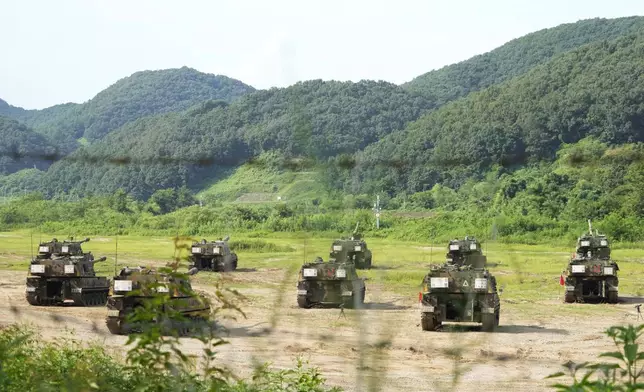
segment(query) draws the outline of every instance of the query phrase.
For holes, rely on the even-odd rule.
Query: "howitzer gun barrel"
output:
[[[93,260],[93,262],[101,262],[107,260],[107,257],[104,256],[98,259]]]
[[[69,240],[64,240],[63,243],[69,243],[82,244],[90,241],[90,238],[88,237],[82,240],[76,241],[71,236]]]

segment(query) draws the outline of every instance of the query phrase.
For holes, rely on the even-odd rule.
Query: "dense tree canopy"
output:
[[[422,117],[403,131],[396,132],[368,148],[359,157],[357,170],[362,178],[366,189],[387,191],[393,193],[405,188],[409,192],[422,191],[439,182],[456,188],[468,178],[479,178],[492,164],[500,164],[508,168],[554,158],[561,143],[573,143],[587,136],[594,136],[610,145],[644,141],[644,104],[644,35],[632,34],[613,41],[589,45],[558,57],[520,77],[469,95],[465,98],[446,105]]]
[[[23,110],[0,103],[0,114],[12,116],[55,140],[70,143],[76,139],[83,138],[93,141],[103,138],[106,134],[135,119],[150,115],[183,110],[204,100],[217,99],[232,101],[255,89],[237,80],[224,76],[202,73],[190,68],[184,67],[178,69],[169,69],[157,71],[140,71],[118,81],[98,94],[90,100],[82,104],[64,104],[41,110]]]
[[[14,120],[0,116],[0,175],[5,174],[9,174],[25,168],[35,167],[39,169],[46,169],[52,162],[46,158],[56,152],[47,138],[31,130]]]
[[[181,113],[172,113],[139,119],[110,134],[102,141],[77,151],[66,160],[55,164],[46,175],[43,184],[43,192],[50,194],[73,189],[98,193],[110,192],[121,187],[139,197],[148,197],[154,190],[185,185],[193,187],[217,175],[218,168],[236,166],[261,153],[270,150],[278,151],[289,157],[307,156],[322,160],[340,153],[351,153],[367,146],[418,117],[427,108],[425,100],[390,83],[366,81],[357,83],[327,82],[316,80],[297,84],[288,88],[259,91],[248,95],[231,104],[220,101],[208,101]],[[87,164],[91,159],[119,159],[123,157],[133,158],[133,164],[119,165],[98,162]],[[199,162],[208,163],[200,167]]]
[[[425,94],[437,107],[458,98],[525,73],[535,66],[546,62],[555,56],[590,43],[606,40],[611,40],[628,33],[639,31],[644,27],[644,18],[638,16],[612,19],[602,19],[598,18],[560,25],[552,28],[540,30],[513,40],[487,53],[475,56],[473,58],[432,71],[417,77],[404,85],[405,88]]]
[[[1,99],[0,100],[0,116],[4,116],[12,118],[21,118],[28,111],[22,108],[10,105],[5,101]]]
[[[592,204],[596,215],[610,220],[613,213],[626,213],[608,201],[619,200],[633,211],[642,211],[644,200],[631,184],[641,180],[637,159],[619,164],[603,156],[627,153],[636,158],[644,135],[644,60],[644,37],[632,32],[644,27],[644,17],[608,19],[593,19],[535,32],[482,55],[421,76],[404,86],[368,80],[357,83],[313,80],[282,88],[257,91],[233,79],[200,73],[188,68],[139,72],[121,80],[83,104],[65,104],[38,111],[25,111],[0,101],[0,112],[18,119],[32,129],[52,137],[51,142],[14,121],[8,123],[7,140],[29,141],[30,145],[7,144],[6,151],[46,147],[54,143],[69,156],[43,171],[33,169],[33,161],[0,160],[0,176],[0,188],[10,192],[35,190],[50,198],[63,194],[70,199],[95,194],[111,194],[121,189],[137,200],[149,199],[149,210],[161,214],[190,203],[185,190],[198,191],[244,164],[257,165],[257,157],[268,152],[282,160],[282,168],[305,167],[320,174],[321,184],[339,200],[351,193],[354,206],[368,206],[372,192],[380,192],[391,208],[478,209],[476,213],[502,211],[539,218],[515,223],[528,226],[561,215],[568,217],[587,214]],[[561,164],[586,155],[577,146],[593,149],[617,173],[613,182],[605,175],[601,183],[573,181]],[[186,203],[168,203],[179,194]],[[621,190],[615,195],[606,183]],[[324,200],[322,206],[333,204]]]

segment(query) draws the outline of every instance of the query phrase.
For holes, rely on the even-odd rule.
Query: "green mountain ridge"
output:
[[[509,169],[527,164],[553,160],[558,149],[564,143],[574,143],[590,135],[611,145],[644,141],[644,78],[644,34],[633,34],[611,41],[587,45],[558,57],[535,68],[526,74],[455,101],[425,115],[403,130],[395,132],[367,148],[359,157],[356,169],[363,180],[364,190],[397,193],[404,189],[408,193],[422,191],[438,183],[456,188],[469,178],[479,179],[492,165],[499,164]]]
[[[214,199],[253,194],[249,199],[274,197],[270,190],[237,181],[238,176],[250,173],[258,177],[276,171],[277,189],[288,188],[289,175],[285,174],[295,166],[321,172],[315,179],[323,189],[351,194],[382,192],[393,198],[433,189],[438,183],[455,191],[471,180],[482,181],[498,163],[506,173],[553,160],[563,143],[574,143],[590,135],[611,146],[641,141],[640,79],[640,36],[631,32],[643,30],[644,17],[612,19],[591,19],[538,31],[512,41],[492,51],[420,76],[401,86],[385,82],[363,81],[357,83],[315,80],[298,83],[290,87],[256,90],[234,79],[201,73],[188,68],[139,72],[118,81],[86,103],[59,105],[39,111],[22,111],[0,100],[0,112],[12,112],[14,117],[63,146],[62,153],[76,151],[38,175],[30,173],[11,176],[12,187],[24,176],[31,190],[42,191],[49,198],[65,192],[78,195],[109,194],[122,187],[137,199],[146,199],[158,189],[186,186]],[[273,153],[265,172],[251,171],[254,160]],[[228,184],[216,185],[236,175]],[[288,197],[299,199],[292,189]]]
[[[611,40],[623,35],[644,30],[644,16],[629,17],[610,19],[598,18],[582,20],[574,23],[568,23],[534,32],[513,40],[489,52],[475,56],[467,60],[425,73],[402,85],[409,90],[418,92],[424,95],[438,107],[446,103],[487,87],[523,74],[535,66],[546,62],[556,56],[584,45],[603,40]]]
[[[53,156],[57,150],[52,145],[47,138],[37,133],[15,120],[6,117],[0,116],[0,160],[0,175],[10,174],[18,171],[22,169],[34,167],[43,170],[48,168],[52,161],[47,159],[48,156]]]
[[[75,189],[80,192],[109,193],[121,187],[139,198],[148,196],[156,189],[186,185],[192,187],[217,176],[218,172],[238,166],[258,155],[268,151],[278,151],[288,157],[305,156],[322,160],[342,153],[349,154],[374,142],[418,117],[427,108],[425,100],[391,83],[367,81],[356,83],[315,81],[296,83],[288,88],[265,90],[249,94],[230,104],[220,101],[207,101],[184,112],[141,118],[108,135],[104,140],[80,149],[69,157],[70,161],[56,162],[44,177],[42,190],[51,194]],[[137,160],[148,160],[151,164],[117,165],[97,162],[94,166],[72,160],[104,159],[108,158],[131,157]],[[203,166],[195,164],[208,159],[208,164]]]
[[[187,67],[176,69],[168,69],[157,71],[140,71],[119,80],[85,103],[79,104],[70,103],[39,110],[25,110],[0,103],[0,115],[13,117],[61,144],[73,143],[76,148],[75,139],[84,138],[91,142],[99,140],[112,131],[131,121],[146,116],[184,110],[200,102],[211,99],[220,99],[226,101],[232,101],[256,89],[237,80],[224,76],[203,73]]]
[[[20,118],[25,115],[28,111],[20,107],[12,106],[2,99],[0,99],[0,115],[11,118],[16,119]]]

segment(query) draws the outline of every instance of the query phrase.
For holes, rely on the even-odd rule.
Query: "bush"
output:
[[[601,353],[599,357],[612,359],[612,362],[600,362],[594,363],[588,362],[578,363],[568,362],[562,365],[567,371],[551,374],[546,378],[559,378],[569,374],[573,384],[558,383],[551,386],[558,391],[600,391],[604,392],[611,391],[644,391],[644,384],[641,380],[644,375],[644,368],[640,365],[644,359],[644,352],[640,352],[638,341],[644,330],[644,325],[635,326],[629,325],[625,326],[612,326],[605,331],[606,335],[613,339],[618,351]],[[577,374],[584,370],[582,377]]]
[[[219,318],[222,311],[244,314],[236,305],[238,292],[224,288],[222,279],[214,282],[214,297],[205,298],[179,282],[187,280],[187,275],[177,271],[181,263],[181,257],[177,256],[174,263],[157,270],[168,277],[162,284],[167,286],[166,292],[180,292],[180,296],[207,303],[210,310],[209,322],[201,321],[196,325],[176,309],[177,300],[158,290],[159,282],[144,283],[129,294],[149,298],[126,316],[126,323],[137,326],[137,331],[129,334],[126,344],[128,348],[125,365],[111,356],[98,343],[85,348],[79,343],[68,339],[54,343],[45,342],[24,326],[13,325],[0,331],[0,391],[85,391],[90,390],[113,391],[133,390],[142,391],[225,391],[238,392],[271,391],[309,391],[314,392],[341,391],[337,388],[326,388],[318,369],[303,367],[303,362],[299,359],[295,369],[274,371],[266,364],[256,370],[251,381],[231,382],[231,375],[216,360],[216,347],[228,343],[218,335],[216,326],[211,323]],[[190,356],[182,353],[178,330],[188,326],[193,327],[191,336],[203,344],[202,355]],[[174,242],[179,252],[189,249],[189,245],[178,245],[182,238],[177,237]]]
[[[229,241],[229,246],[234,252],[241,251],[262,253],[277,252],[293,252],[297,250],[289,246],[282,246],[272,243],[257,239],[255,240],[235,240]]]
[[[7,392],[40,391],[83,391],[88,390],[115,391],[135,390],[142,391],[162,391],[191,390],[197,392],[217,390],[224,392],[296,391],[325,392],[337,392],[342,390],[336,387],[325,387],[325,380],[316,368],[312,367],[298,358],[294,369],[274,370],[268,364],[264,364],[255,370],[251,379],[229,382],[206,378],[193,373],[182,374],[156,370],[141,366],[137,362],[128,367],[107,353],[98,343],[85,347],[81,343],[68,339],[54,343],[45,342],[31,329],[24,325],[12,325],[0,330],[0,390]]]

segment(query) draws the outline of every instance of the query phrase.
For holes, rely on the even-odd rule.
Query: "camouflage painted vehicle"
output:
[[[50,241],[40,243],[37,256],[31,260],[26,285],[26,299],[30,305],[54,305],[68,303],[83,306],[102,306],[106,303],[110,282],[108,278],[96,276],[93,263],[105,261],[106,257],[95,259],[91,252],[84,253],[82,249],[81,244],[89,241],[89,237],[82,241],[65,240],[61,242],[55,238]]]
[[[107,327],[112,334],[125,334],[141,330],[142,324],[138,322],[131,322],[128,316],[134,313],[136,308],[143,307],[146,302],[165,294],[171,310],[179,312],[186,320],[165,320],[155,317],[153,322],[164,324],[164,331],[171,329],[178,331],[181,335],[185,335],[192,329],[209,319],[210,309],[209,300],[203,295],[194,293],[189,280],[175,277],[144,267],[125,267],[114,277],[107,303],[107,312],[106,323]],[[191,269],[189,274],[197,273],[196,269]]]
[[[591,221],[589,219],[589,231],[578,238],[576,252],[572,256],[563,275],[565,279],[565,290],[564,299],[566,303],[591,301],[604,301],[610,303],[618,303],[618,278],[617,273],[619,269],[618,264],[612,259],[608,240],[606,236],[592,231]]]
[[[466,236],[464,240],[451,240],[449,244],[446,262],[442,265],[433,265],[430,271],[423,280],[423,291],[420,295],[421,328],[427,331],[435,330],[444,325],[480,326],[484,331],[494,331],[499,324],[500,312],[500,301],[497,291],[496,279],[486,268],[487,259],[482,253],[480,244],[475,238]]]
[[[220,240],[208,242],[204,239],[199,242],[193,242],[191,249],[191,257],[190,255],[191,268],[195,268],[199,270],[222,272],[234,271],[237,267],[238,259],[236,253],[232,252],[228,245],[229,236]]]
[[[331,247],[330,259],[343,263],[353,263],[357,269],[367,269],[371,268],[372,262],[372,252],[368,248],[366,242],[362,239],[362,235],[358,230],[358,223],[351,236],[352,237],[334,240]]]
[[[305,263],[301,268],[297,285],[297,300],[299,308],[309,308],[313,306],[324,306],[331,305],[347,307],[357,307],[363,304],[366,292],[365,279],[358,276],[354,264],[350,263],[325,262],[319,257],[314,261],[309,263]]]

